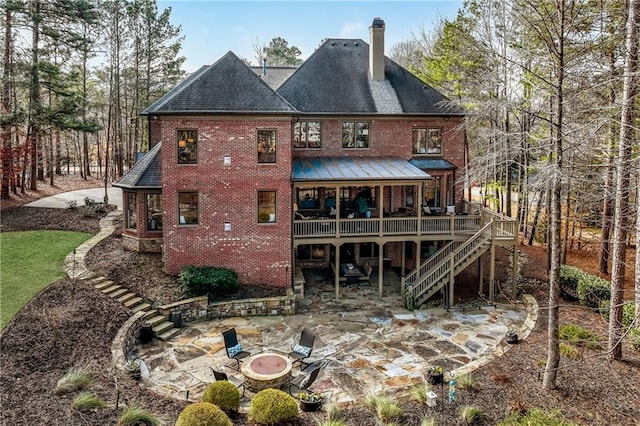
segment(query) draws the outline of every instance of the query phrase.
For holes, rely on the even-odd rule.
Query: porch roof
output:
[[[158,143],[137,162],[118,182],[113,183],[113,187],[119,187],[125,189],[158,189],[162,188],[161,179],[160,154],[161,150],[161,143]]]
[[[408,161],[413,165],[423,170],[452,170],[456,168],[455,165],[448,161],[440,158],[415,158]]]
[[[293,160],[293,169],[292,178],[293,182],[314,181],[354,181],[377,180],[424,180],[431,179],[430,175],[404,159],[392,157],[314,157],[310,158],[298,158]]]

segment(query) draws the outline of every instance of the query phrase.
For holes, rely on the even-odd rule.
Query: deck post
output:
[[[455,254],[451,252],[450,259],[450,269],[449,288],[448,305],[451,306],[453,305],[454,297],[454,293],[455,271]]]
[[[378,287],[379,297],[382,297],[383,288],[384,268],[383,244],[377,242],[375,243],[378,244],[379,251],[378,249],[379,256],[378,254]]]
[[[335,267],[334,275],[335,279],[335,296],[336,300],[339,300],[340,284],[340,246],[338,243],[336,246],[336,259],[334,267]]]
[[[482,259],[483,255],[481,255],[478,259],[478,266],[479,286],[479,295],[483,295],[483,279],[484,269]]]
[[[517,280],[519,259],[517,258],[519,257],[517,247],[517,243],[513,246],[512,263],[512,292],[511,297],[514,299],[517,293]]]

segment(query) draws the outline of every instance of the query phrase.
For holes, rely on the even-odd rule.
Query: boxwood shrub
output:
[[[238,276],[236,272],[230,269],[220,267],[200,266],[187,266],[181,269],[178,279],[185,291],[192,295],[197,296],[220,293],[230,293],[234,291],[238,288]]]
[[[585,272],[577,268],[565,265],[562,265],[560,271],[560,285],[566,289],[572,289],[574,288],[580,303],[590,307],[599,309],[602,301],[610,299],[610,282],[594,275]]]
[[[633,322],[635,318],[635,304],[630,302],[623,305],[622,323],[624,327],[629,327]],[[600,312],[603,319],[608,322],[610,313],[609,309],[610,307],[610,300],[606,300],[601,302],[600,308]]]

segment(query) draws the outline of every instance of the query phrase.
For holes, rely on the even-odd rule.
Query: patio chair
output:
[[[242,392],[241,397],[244,397],[245,393],[245,386],[244,382],[232,376],[230,378],[226,373],[218,371],[211,367],[211,369],[214,375],[215,380],[218,381],[228,381],[233,384],[239,389],[242,388]]]
[[[312,369],[312,371],[308,374],[300,374],[294,377],[289,384],[289,394],[293,396],[294,395],[300,392],[308,389],[316,380],[322,366],[323,365],[318,365]],[[295,390],[295,392],[291,391]]]
[[[235,327],[222,332],[225,344],[225,349],[228,357],[236,361],[236,370],[239,371],[240,365],[241,360],[249,356],[251,354],[248,352],[243,350],[241,344],[238,342]]]
[[[305,327],[302,332],[300,339],[298,343],[288,355],[290,357],[295,359],[292,363],[299,362],[306,367],[310,364],[303,361],[308,358],[312,351],[315,338],[315,331],[307,327]]]
[[[363,269],[364,275],[358,278],[359,283],[366,283],[369,285],[371,284],[370,281],[371,274],[373,269],[370,263],[366,262],[364,265]]]

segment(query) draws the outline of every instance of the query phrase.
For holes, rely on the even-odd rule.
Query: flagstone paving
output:
[[[433,365],[442,366],[449,377],[463,374],[495,359],[511,347],[504,338],[507,329],[517,329],[521,340],[529,334],[538,315],[534,297],[525,296],[525,303],[521,305],[470,307],[463,310],[427,309],[411,312],[402,308],[398,290],[386,284],[394,279],[385,276],[385,292],[382,299],[377,295],[377,287],[346,287],[341,290],[341,299],[336,301],[333,285],[326,283],[316,283],[307,286],[305,298],[298,303],[298,314],[292,316],[238,317],[188,324],[176,337],[166,342],[156,341],[139,347],[136,354],[145,362],[142,384],[160,393],[181,399],[198,400],[208,384],[214,381],[211,366],[241,380],[243,374],[235,370],[235,363],[226,356],[221,332],[235,326],[241,346],[253,354],[264,352],[288,353],[298,342],[302,329],[306,326],[315,328],[317,337],[309,360],[324,365],[312,389],[327,394],[332,401],[342,403],[359,400],[368,392],[406,391],[411,385],[424,382],[427,369]],[[298,363],[294,366],[293,375],[303,374]]]

